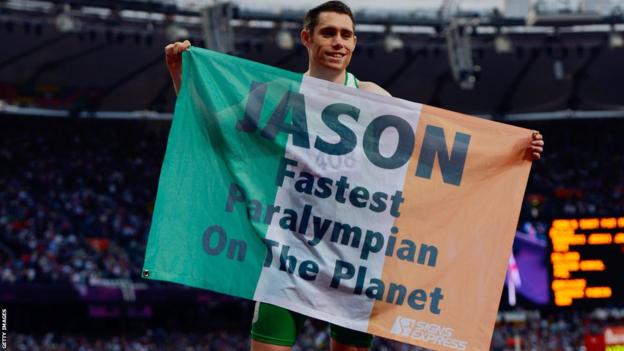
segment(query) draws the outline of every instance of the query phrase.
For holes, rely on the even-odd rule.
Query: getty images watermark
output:
[[[7,309],[5,308],[1,308],[1,342],[0,347],[1,345],[2,350],[6,350],[8,348],[7,333]]]

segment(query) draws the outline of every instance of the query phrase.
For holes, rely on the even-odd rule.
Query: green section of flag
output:
[[[198,48],[192,48],[183,54],[183,77],[159,182],[157,198],[146,253],[143,277],[174,282],[242,297],[252,298],[266,252],[263,240],[268,226],[260,221],[252,221],[244,203],[237,203],[232,212],[225,211],[231,184],[238,184],[249,198],[262,203],[262,219],[266,210],[266,205],[273,204],[277,190],[275,179],[280,160],[283,156],[288,134],[279,132],[273,141],[261,136],[260,130],[272,115],[286,93],[299,91],[302,75],[230,56]],[[236,129],[237,122],[243,119],[253,82],[266,83],[266,92],[258,130],[254,132],[241,132]],[[213,233],[207,244],[213,255],[207,253],[204,240],[206,229],[216,225],[226,234]],[[240,261],[241,242],[245,242],[244,259]],[[222,244],[224,248],[220,254],[215,254]]]

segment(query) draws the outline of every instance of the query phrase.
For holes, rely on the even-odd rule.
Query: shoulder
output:
[[[362,81],[358,81],[358,87],[359,89],[375,93],[380,95],[387,96],[391,96],[391,94],[387,91],[374,82]]]

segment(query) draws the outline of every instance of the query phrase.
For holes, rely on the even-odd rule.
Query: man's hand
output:
[[[544,142],[543,137],[538,131],[533,131],[532,136],[532,138],[530,146],[528,149],[527,153],[529,154],[529,157],[532,161],[539,160],[543,151]]]
[[[169,72],[173,81],[175,91],[177,96],[181,83],[182,75],[182,52],[188,50],[191,45],[190,41],[186,40],[183,42],[177,42],[169,44],[165,46],[165,54],[166,64]]]

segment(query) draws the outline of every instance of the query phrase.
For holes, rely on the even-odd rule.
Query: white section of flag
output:
[[[398,190],[402,190],[409,162],[397,169],[385,170],[373,165],[363,153],[362,141],[365,128],[375,118],[384,115],[394,115],[406,119],[415,134],[422,105],[406,101],[380,96],[305,76],[301,85],[301,92],[305,97],[307,121],[311,149],[294,146],[290,136],[286,149],[286,157],[298,160],[299,166],[289,168],[297,174],[303,170],[316,176],[328,177],[336,181],[342,176],[347,176],[351,187],[362,186],[373,192],[381,191],[391,195]],[[290,246],[289,253],[303,260],[312,259],[319,264],[321,272],[315,281],[305,281],[295,274],[291,275],[272,267],[263,269],[254,296],[254,300],[280,305],[315,318],[330,320],[336,324],[362,331],[368,330],[368,321],[374,301],[363,294],[354,296],[355,279],[343,281],[340,289],[332,289],[330,285],[336,260],[340,259],[358,265],[364,265],[368,268],[364,288],[368,285],[369,278],[382,278],[383,265],[385,257],[382,252],[370,255],[366,262],[359,257],[362,250],[328,242],[333,224],[322,243],[311,248],[304,240],[313,238],[311,218],[306,236],[281,229],[276,219],[268,229],[267,238]],[[294,189],[294,180],[287,179],[277,193],[275,205],[284,208],[297,209],[300,214],[304,205],[309,204],[314,207],[311,215],[362,227],[362,243],[367,229],[383,233],[387,240],[395,219],[387,210],[379,214],[367,208],[356,208],[348,202],[342,204],[335,201],[335,184],[332,188],[332,196],[322,200],[312,195],[297,193]],[[347,116],[338,119],[357,134],[357,145],[351,156],[328,156],[313,148],[316,136],[321,135],[329,142],[338,142],[338,136],[321,121],[321,112],[329,102],[336,103],[341,102],[355,106],[360,109],[358,122]],[[397,132],[389,127],[381,136],[380,151],[385,157],[393,154],[397,146]],[[325,169],[319,165],[319,157],[325,157]],[[274,260],[279,259],[279,249],[273,250]],[[346,162],[347,157],[352,157],[348,163],[349,167]]]

